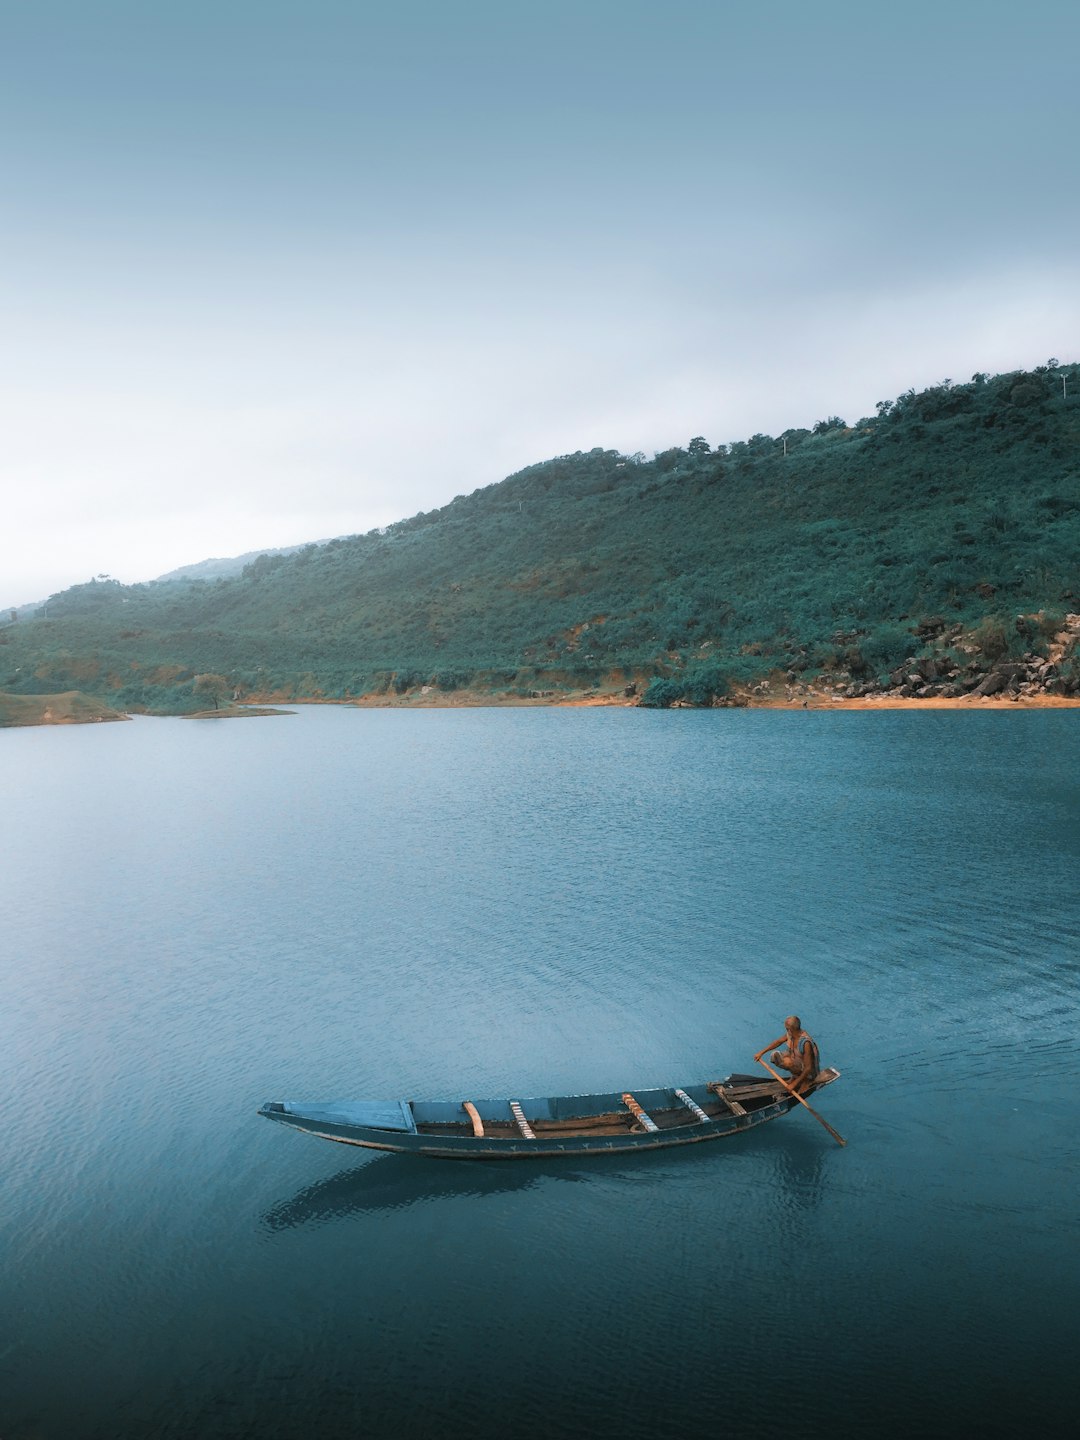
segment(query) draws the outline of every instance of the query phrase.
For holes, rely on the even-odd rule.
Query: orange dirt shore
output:
[[[798,710],[880,710],[897,709],[920,710],[1019,710],[1033,708],[1080,708],[1080,698],[1049,695],[1028,695],[1013,699],[1007,696],[947,698],[909,698],[887,695],[854,699],[823,694],[810,694],[794,698],[783,696],[747,696],[743,708]],[[506,708],[539,707],[560,708],[637,707],[637,697],[628,698],[622,692],[537,698],[518,696],[496,696],[470,692],[434,692],[430,695],[371,695],[343,701],[330,701],[317,697],[290,700],[289,704],[342,704],[360,708]],[[252,697],[255,704],[272,698],[281,703],[283,697]]]

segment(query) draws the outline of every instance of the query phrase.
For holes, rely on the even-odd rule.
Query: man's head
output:
[[[785,1027],[788,1032],[795,1032],[801,1030],[801,1021],[797,1015],[789,1015],[785,1021]]]

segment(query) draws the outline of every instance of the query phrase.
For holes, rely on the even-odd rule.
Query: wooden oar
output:
[[[759,1061],[790,1094],[803,1105],[820,1124],[830,1133],[840,1146],[846,1146],[846,1140],[806,1102],[800,1094],[774,1069],[763,1058],[757,1057]]]

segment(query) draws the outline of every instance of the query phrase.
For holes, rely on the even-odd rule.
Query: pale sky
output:
[[[598,445],[648,454],[702,433],[714,444],[839,414],[853,421],[909,386],[1080,357],[1080,7],[1072,0],[906,0],[902,7],[860,0],[394,0],[0,0],[0,603],[24,603],[104,571],[130,583],[197,560],[364,530],[440,504],[548,456]]]

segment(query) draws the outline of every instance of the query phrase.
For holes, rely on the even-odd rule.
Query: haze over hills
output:
[[[194,580],[209,581],[239,574],[247,564],[262,555],[287,555],[306,547],[304,543],[292,546],[251,550],[241,555],[232,557],[214,557],[179,567],[157,577],[149,583],[164,583],[182,580]],[[19,618],[26,618],[47,604],[45,599],[0,608],[7,611],[16,610]],[[112,579],[100,575],[98,579]],[[320,544],[326,541],[306,542]]]
[[[1066,617],[1080,605],[1080,370],[1051,362],[1036,369],[907,392],[851,426],[834,416],[814,426],[714,448],[700,436],[651,458],[598,449],[544,461],[442,507],[377,531],[251,559],[236,573],[199,581],[200,565],[142,586],[96,580],[51,596],[47,612],[0,630],[0,689],[26,694],[82,689],[123,708],[175,713],[198,708],[193,677],[212,671],[244,695],[325,698],[434,693],[559,694],[633,685],[651,703],[709,703],[765,685],[801,685],[818,676],[848,694],[922,683],[963,693],[1012,664],[1011,684],[1034,682],[1069,692],[1076,677]]]
[[[210,581],[240,574],[247,564],[263,556],[276,556],[293,554],[312,545],[321,545],[327,543],[324,539],[290,546],[252,550],[235,557],[210,558],[177,568],[157,577],[155,583],[189,580]]]

